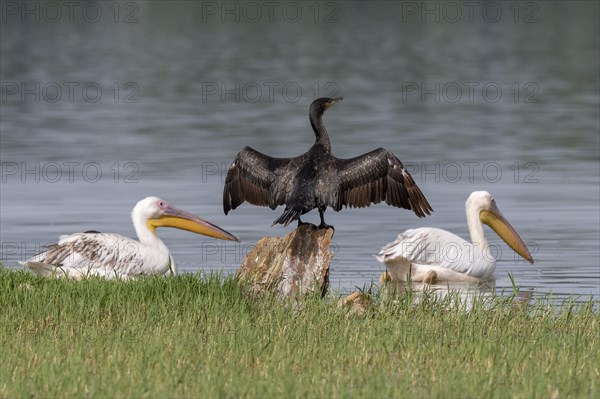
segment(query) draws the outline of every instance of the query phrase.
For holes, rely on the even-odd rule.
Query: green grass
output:
[[[90,279],[85,281],[43,280],[26,272],[0,270],[0,397],[306,397],[599,397],[600,361],[599,315],[593,309],[594,303],[555,305],[539,303],[531,307],[515,305],[511,298],[476,299],[468,310],[458,294],[441,299],[425,295],[416,305],[409,295],[397,298],[375,293],[375,306],[362,318],[350,317],[330,301],[310,298],[300,305],[282,304],[269,297],[248,299],[235,279],[186,275],[173,278],[150,278],[127,282]]]

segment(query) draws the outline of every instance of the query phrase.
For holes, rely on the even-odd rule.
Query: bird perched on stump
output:
[[[299,217],[313,209],[318,209],[321,221],[319,228],[333,227],[325,224],[324,213],[328,206],[339,212],[344,207],[366,207],[383,201],[389,205],[411,210],[419,217],[424,217],[433,211],[428,201],[402,163],[390,150],[379,148],[354,158],[344,159],[337,158],[332,154],[330,140],[322,119],[324,112],[344,98],[320,98],[312,102],[309,111],[310,122],[315,134],[315,144],[304,154],[291,158],[275,158],[261,153],[249,147],[245,147],[236,157],[228,170],[223,195],[223,206],[225,214],[236,208],[245,201],[257,206],[267,206],[272,209],[285,204],[285,210],[273,223],[287,225],[296,220],[299,225],[304,224]]]

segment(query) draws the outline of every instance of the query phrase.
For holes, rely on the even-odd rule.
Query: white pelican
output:
[[[142,275],[161,275],[167,273],[176,274],[176,266],[169,250],[155,232],[156,227],[173,227],[221,239],[239,241],[239,239],[221,228],[192,214],[171,206],[168,202],[156,197],[147,197],[137,203],[132,212],[131,216],[139,241],[116,234],[91,231],[67,236],[61,236],[59,242],[48,246],[46,250],[23,263],[39,275],[46,276],[68,277],[78,279],[89,276],[99,276],[107,278],[129,278]]]
[[[384,282],[388,280],[403,281],[411,280],[417,282],[431,282],[436,280],[466,282],[480,282],[494,279],[495,265],[496,261],[490,252],[488,242],[485,237],[482,223],[487,224],[519,255],[533,264],[533,258],[521,238],[499,210],[492,195],[486,191],[475,191],[466,200],[466,210],[467,222],[472,242],[467,241],[450,232],[435,228],[424,228],[410,229],[398,235],[397,239],[383,247],[376,258],[385,264],[389,272],[382,275],[380,281]]]

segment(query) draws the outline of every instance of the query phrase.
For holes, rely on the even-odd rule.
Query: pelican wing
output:
[[[416,229],[410,229],[398,235],[397,239],[383,247],[376,258],[381,262],[387,264],[405,260],[417,265],[433,266],[432,270],[438,271],[448,269],[458,273],[480,278],[488,278],[488,273],[494,269],[488,266],[495,264],[495,260],[485,256],[482,249],[454,234],[445,230],[434,228],[420,228]]]
[[[91,275],[96,275],[110,278],[131,276],[147,274],[163,274],[169,269],[168,253],[165,259],[151,259],[162,256],[151,248],[145,247],[138,241],[115,234],[103,233],[79,233],[68,236],[62,236],[58,243],[48,245],[45,251],[27,260],[25,264],[39,274],[46,276],[54,275],[66,277],[85,277]],[[165,270],[154,266],[165,265]]]
[[[304,156],[292,158],[274,158],[261,153],[249,147],[245,147],[236,157],[228,170],[223,193],[223,206],[225,214],[236,208],[245,201],[257,206],[267,206],[273,209],[287,202],[291,197],[294,176],[298,168],[302,163]]]
[[[391,152],[383,148],[379,148],[363,155],[348,159],[337,159],[337,167],[339,174],[339,188],[337,194],[337,201],[329,204],[338,212],[343,206],[360,208],[370,206],[371,203],[377,204],[384,201],[389,205],[411,210],[420,218],[430,214],[433,210],[424,195],[418,187],[412,177],[405,169],[400,160]]]

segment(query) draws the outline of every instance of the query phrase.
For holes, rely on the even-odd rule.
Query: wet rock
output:
[[[259,294],[266,291],[271,291],[281,298],[296,298],[300,295],[310,294],[316,292],[325,295],[329,282],[329,268],[333,253],[329,248],[333,235],[333,229],[318,229],[313,225],[303,225],[293,231],[285,237],[268,237],[262,238],[245,258],[236,275],[250,287],[251,294]]]

